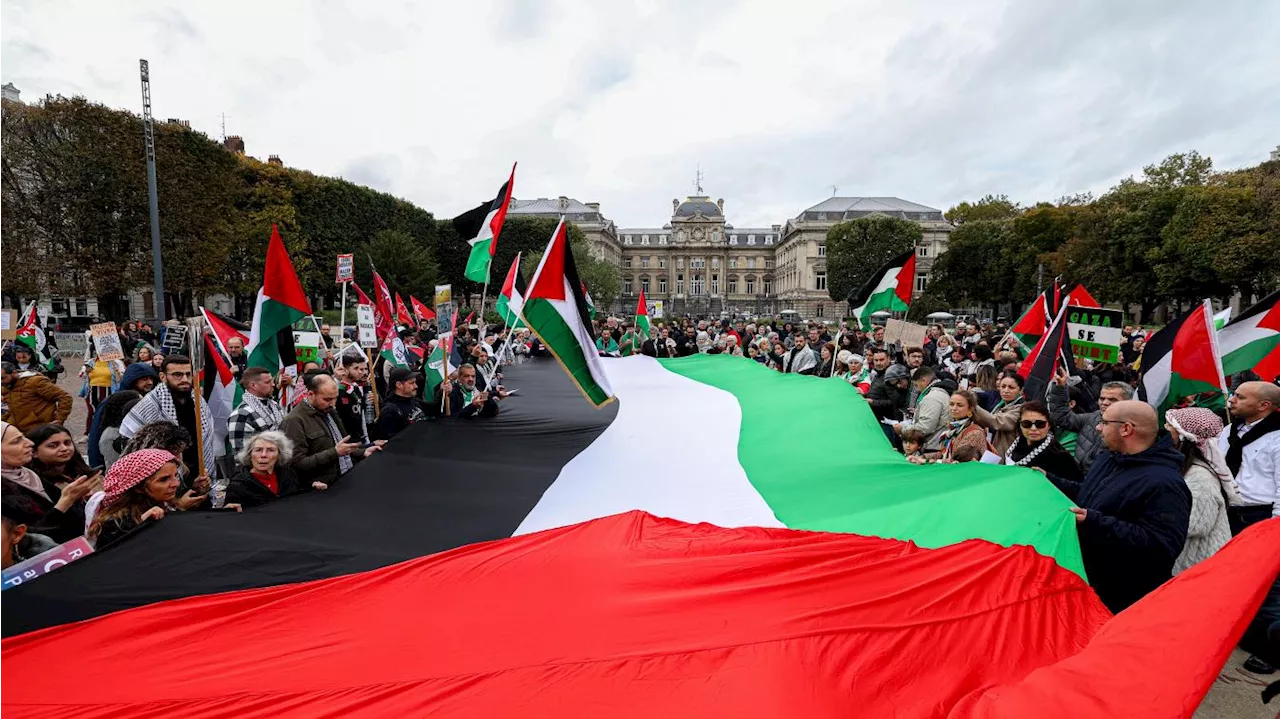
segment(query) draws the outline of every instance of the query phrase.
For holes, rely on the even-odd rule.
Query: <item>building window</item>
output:
[[[823,221],[827,220],[827,214],[824,212],[819,212],[817,218],[819,221]]]
[[[719,274],[712,274],[710,281],[710,293],[714,295],[714,294],[718,294],[719,286]]]
[[[659,278],[658,283],[658,292],[663,295],[667,294],[668,288],[668,283],[666,278]]]
[[[705,258],[691,258],[690,265],[692,269],[701,269],[705,268]]]
[[[641,267],[644,268],[648,268],[649,266],[649,259],[648,257],[645,257],[641,258]]]
[[[650,244],[650,240],[648,235],[642,235],[641,240],[641,245],[642,245],[646,246]]]
[[[631,279],[625,279],[623,285],[623,295],[632,295],[633,285]]]
[[[676,264],[677,269],[683,269],[684,267],[684,260],[682,257],[678,258],[677,259],[677,266]]]
[[[658,268],[666,268],[666,257],[658,257]]]
[[[927,284],[927,275],[923,273],[918,273],[915,279],[915,292],[921,292],[925,291]]]
[[[818,304],[815,309],[817,317],[823,317],[825,310],[825,305],[821,304]]]
[[[748,235],[747,241],[747,245],[752,246],[756,244],[755,237],[754,235]]]
[[[819,244],[817,248],[817,257],[826,257],[826,248],[825,244]]]
[[[763,282],[763,294],[768,295],[772,295],[772,280],[766,278]]]
[[[729,258],[729,269],[737,269],[738,265],[736,258]]]
[[[775,237],[772,235],[766,235],[765,238],[765,244],[768,245],[772,245],[774,241]]]
[[[728,244],[735,247],[738,243],[738,235],[730,235]]]
[[[746,293],[750,295],[751,294],[755,294],[755,280],[750,278],[746,279]]]
[[[632,236],[628,235],[624,237],[623,245],[631,245],[633,244],[633,240]]]
[[[75,302],[75,316],[84,317],[89,316],[87,299],[77,299]]]
[[[774,268],[774,261],[771,259],[766,259],[765,262],[765,268],[770,269]]]
[[[921,246],[917,248],[917,256],[922,257],[928,257],[928,246]]]
[[[647,277],[643,277],[641,280],[641,284],[642,290],[646,293],[650,293],[650,279]]]
[[[719,262],[719,258],[712,258],[712,268],[719,268],[720,263]]]
[[[53,298],[51,301],[51,305],[50,314],[56,316],[64,316],[68,315],[68,304],[66,300],[61,298]]]
[[[815,290],[826,290],[826,276],[825,272],[819,272],[815,274]]]
[[[685,283],[683,274],[677,274],[676,279],[676,293],[682,295],[684,294],[684,283]]]
[[[756,262],[754,258],[747,258],[747,269],[756,269]]]
[[[664,234],[658,236],[658,244],[664,246],[668,244],[668,236]]]
[[[624,258],[623,263],[624,268],[628,269],[632,267],[632,259],[628,257],[629,258]]]
[[[703,292],[704,282],[702,274],[693,274],[691,282],[691,290],[693,295],[701,295]]]
[[[737,294],[738,290],[738,284],[736,276],[730,276],[727,281],[727,292],[730,294]]]

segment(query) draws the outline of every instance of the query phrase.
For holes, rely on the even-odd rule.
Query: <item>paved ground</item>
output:
[[[1261,704],[1260,690],[1275,679],[1280,679],[1280,674],[1274,674],[1268,677],[1259,677],[1243,670],[1241,665],[1248,655],[1237,650],[1228,661],[1195,715],[1195,719],[1280,719],[1280,707],[1274,699],[1271,706]],[[83,399],[77,397],[68,425],[83,452],[85,445],[84,432],[87,409]],[[79,391],[81,380],[76,375],[80,363],[73,361],[67,361],[68,372],[61,376],[59,385],[74,395]],[[1170,651],[1176,651],[1177,637],[1170,637]]]

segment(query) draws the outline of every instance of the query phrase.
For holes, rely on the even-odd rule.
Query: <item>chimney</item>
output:
[[[269,155],[267,162],[272,165],[280,167],[285,166],[279,155],[271,154],[273,155]]]
[[[233,135],[225,138],[223,144],[226,149],[240,155],[245,155],[245,144],[241,136]]]
[[[716,203],[718,209],[721,215],[723,215],[724,202],[723,198],[719,198]]]
[[[593,211],[599,212],[600,208],[600,202],[588,202],[584,204]]]
[[[569,198],[566,196],[559,196],[558,201],[558,206],[560,211],[563,212],[567,211],[569,207]]]
[[[772,225],[772,230],[775,232],[779,232],[781,229],[781,225],[777,224],[773,224],[775,225]]]

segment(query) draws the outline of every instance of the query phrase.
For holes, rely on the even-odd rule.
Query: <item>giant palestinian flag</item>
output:
[[[556,364],[547,358],[508,368],[510,382],[523,388],[492,421],[416,423],[332,487],[237,513],[179,513],[142,528],[113,547],[4,592],[5,717],[192,716],[562,716],[909,717],[1189,717],[1280,571],[1280,520],[1261,523],[1119,616],[1111,617],[1084,580],[1070,503],[1035,471],[988,464],[912,466],[890,448],[867,404],[848,383],[776,373],[740,357],[704,356],[672,360],[636,357],[604,363],[619,401],[595,411]],[[154,672],[194,656],[219,670],[216,692],[200,672]],[[678,473],[654,472],[653,446]],[[777,447],[806,447],[780,464]],[[403,607],[431,607],[405,621]]]
[[[527,290],[527,286],[520,268],[522,253],[518,251],[506,276],[496,304],[496,310],[507,328],[514,329],[521,325],[519,317]]]
[[[864,331],[872,331],[872,315],[879,311],[894,312],[906,312],[911,304],[913,285],[915,278],[916,254],[914,248],[892,259],[874,275],[857,291],[849,296],[848,301],[853,315],[859,322]]]
[[[1280,291],[1278,290],[1250,308],[1217,332],[1217,339],[1222,358],[1223,373],[1228,376],[1247,371],[1253,371],[1266,381],[1273,381],[1280,373]]]
[[[1161,413],[1191,397],[1197,397],[1193,404],[1209,406],[1221,406],[1226,385],[1213,325],[1213,313],[1210,303],[1206,300],[1171,322],[1148,339],[1140,359],[1141,379],[1139,398],[1149,403]]]
[[[612,391],[594,342],[594,336],[588,325],[589,317],[585,294],[569,244],[565,222],[561,218],[534,274],[521,310],[521,316],[527,326],[538,336],[542,343],[558,360],[588,400],[598,408],[612,400]]]
[[[464,274],[470,280],[480,283],[487,283],[490,275],[490,266],[512,197],[516,164],[513,165],[509,179],[499,190],[497,195],[492,201],[483,203],[477,207],[453,219],[454,227],[463,238],[467,240],[471,248]]]
[[[266,258],[263,286],[259,291],[252,321],[248,349],[248,366],[258,366],[273,372],[284,366],[294,364],[296,360],[292,324],[311,313],[310,306],[277,228],[273,225]]]

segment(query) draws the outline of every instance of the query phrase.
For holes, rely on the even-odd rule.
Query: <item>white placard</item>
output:
[[[360,304],[357,308],[357,317],[358,339],[360,346],[366,349],[378,348],[376,327],[372,305]]]

